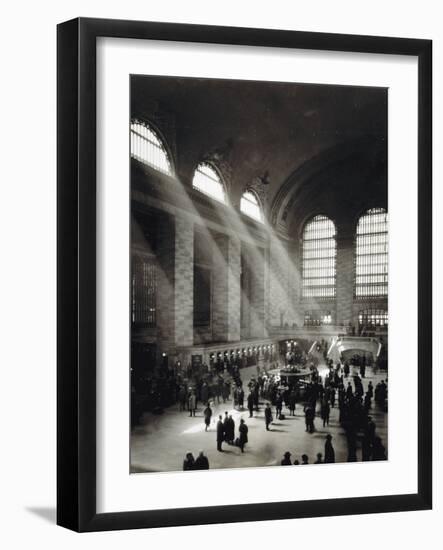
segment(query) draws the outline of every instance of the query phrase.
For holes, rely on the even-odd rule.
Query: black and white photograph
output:
[[[388,409],[389,310],[388,305],[389,224],[388,193],[388,88],[380,87],[146,75],[130,76],[130,117],[128,124],[130,187],[130,374],[130,474],[142,473],[333,464],[389,460]]]

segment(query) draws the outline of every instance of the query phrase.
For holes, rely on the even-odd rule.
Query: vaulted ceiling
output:
[[[345,198],[368,196],[368,186],[375,185],[373,192],[386,196],[387,90],[380,88],[224,80],[144,76],[133,76],[131,115],[157,121],[160,127],[164,120],[167,127],[164,136],[175,136],[174,149],[177,155],[178,175],[189,182],[197,164],[211,152],[216,152],[232,167],[231,194],[237,200],[245,188],[264,176],[269,216],[274,215],[274,222],[288,217],[288,210],[298,216],[297,204],[313,204],[322,197],[326,205],[331,204],[331,195],[338,193]]]

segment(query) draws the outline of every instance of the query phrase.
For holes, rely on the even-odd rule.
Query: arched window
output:
[[[256,195],[251,191],[245,191],[241,197],[240,206],[240,210],[245,214],[251,218],[257,221],[263,222],[263,213],[258,199]]]
[[[355,296],[359,298],[369,297],[386,296],[388,292],[388,215],[385,209],[381,208],[372,208],[360,217],[357,225],[356,236],[356,249],[355,290]]]
[[[214,168],[209,163],[202,162],[197,167],[194,174],[193,183],[193,187],[199,191],[221,202],[226,203],[226,190],[221,178]]]
[[[167,151],[161,140],[157,134],[148,124],[137,121],[132,121],[130,133],[131,139],[131,156],[141,162],[169,175],[172,175],[172,165]]]
[[[304,298],[334,298],[336,294],[336,232],[334,222],[324,215],[316,215],[305,227],[303,233],[302,256],[302,294]]]

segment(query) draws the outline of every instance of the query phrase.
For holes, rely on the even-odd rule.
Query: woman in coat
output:
[[[248,428],[246,424],[245,423],[244,419],[240,419],[239,434],[239,446],[241,450],[242,454],[244,451],[244,447],[245,445],[248,441],[248,435],[247,437],[248,432]]]

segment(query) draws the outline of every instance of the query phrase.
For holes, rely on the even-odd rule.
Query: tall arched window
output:
[[[194,174],[193,183],[193,187],[199,191],[221,202],[226,203],[226,190],[221,178],[215,169],[209,163],[202,162],[197,167]]]
[[[256,195],[251,191],[245,191],[241,197],[240,206],[240,210],[245,214],[251,218],[257,221],[263,222],[263,213],[258,199]]]
[[[355,295],[360,298],[369,297],[386,296],[388,292],[388,215],[385,209],[381,208],[372,208],[360,217],[357,225],[356,236],[356,258],[355,281]]]
[[[335,224],[327,217],[323,215],[317,215],[306,225],[303,232],[302,257],[302,294],[304,298],[334,298],[336,294],[336,233]]]
[[[137,121],[132,121],[130,133],[131,139],[131,156],[141,162],[169,175],[172,175],[172,165],[167,151],[161,140],[157,134],[148,124]]]

